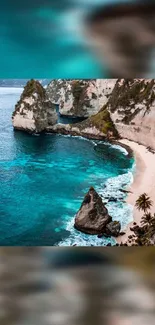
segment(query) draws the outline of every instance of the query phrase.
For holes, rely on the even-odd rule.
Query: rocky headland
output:
[[[32,79],[32,80],[28,81],[19,100],[16,105],[12,117],[13,128],[20,130],[30,133],[39,133],[46,130],[47,127],[55,124],[57,120],[57,116],[55,107],[47,97],[46,92],[42,85],[39,82]]]
[[[102,140],[107,139],[113,141],[111,140],[119,139],[119,134],[110,116],[110,114],[106,107],[103,107],[100,111],[100,112],[79,123],[71,124],[56,124],[52,126],[48,126],[46,130],[47,130],[47,132],[64,134],[68,134],[76,136],[82,136],[91,139],[98,139]]]
[[[151,149],[155,150],[155,80],[153,79],[117,79],[119,80],[111,79],[109,87],[107,81],[104,82],[99,80],[95,81],[98,85],[98,89],[100,89],[98,99],[96,99],[95,109],[91,110],[90,102],[87,109],[89,117],[83,122],[72,125],[55,125],[54,127],[48,128],[48,131],[57,133],[79,135],[97,139],[106,138],[113,138],[117,139],[119,138],[131,140],[150,148]],[[102,94],[104,93],[103,89],[104,87],[109,90],[109,94],[105,96]],[[80,108],[80,116],[86,116],[84,112]],[[69,109],[69,114],[76,114]],[[90,83],[90,81],[87,81],[87,88]],[[73,106],[71,101],[69,106]],[[92,96],[91,90],[90,92]]]
[[[16,106],[12,118],[14,128],[32,132],[35,131],[39,132],[44,131],[57,133],[78,135],[97,138],[116,138],[114,139],[122,138],[134,141],[155,150],[155,79],[145,79],[112,79],[108,81],[108,79],[99,79],[69,80],[60,79],[56,80],[52,80],[45,90],[39,82],[34,80],[30,80],[25,87],[20,99]],[[55,103],[59,104],[59,113],[65,115],[76,117],[89,117],[80,123],[72,124],[57,124],[57,116],[55,108]]]
[[[14,127],[20,129],[31,132],[35,131],[39,132],[43,131],[66,134],[79,135],[97,139],[112,138],[123,138],[134,141],[155,150],[155,80],[145,79],[112,79],[108,81],[108,79],[99,79],[69,80],[60,79],[56,80],[52,80],[45,90],[39,82],[34,80],[29,81],[25,87],[20,99],[15,108],[12,119]],[[67,116],[80,117],[86,117],[88,118],[80,123],[72,124],[57,124],[57,116],[55,108],[55,104],[59,104],[59,113]]]

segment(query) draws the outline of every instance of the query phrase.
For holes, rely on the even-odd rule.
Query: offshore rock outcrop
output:
[[[47,94],[52,103],[59,104],[59,110],[60,114],[64,115],[68,115],[76,117],[88,117],[92,115],[97,113],[107,102],[110,95],[116,83],[116,79],[84,79],[80,80],[66,79],[59,79],[57,80],[52,80],[46,89]]]
[[[57,116],[56,111],[54,106],[47,97],[45,90],[39,82],[32,79],[32,80],[28,81],[21,95],[20,99],[16,105],[12,117],[12,122],[15,129],[22,130],[31,133],[39,133],[45,130],[49,126],[51,126],[55,124],[57,120]]]
[[[75,217],[75,222],[74,227],[78,230],[87,234],[96,235],[100,235],[100,236],[104,235],[109,236],[118,236],[121,228],[119,222],[117,221],[112,221],[112,217],[108,214],[108,210],[107,209],[102,201],[101,197],[98,194],[93,187],[91,187],[88,192],[85,196],[81,206]]]
[[[151,148],[155,150],[155,79],[118,79],[107,104],[107,109],[109,110],[111,118],[121,137],[137,142]]]

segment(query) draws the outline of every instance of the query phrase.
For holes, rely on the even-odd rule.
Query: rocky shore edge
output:
[[[43,87],[35,80],[30,80],[25,87],[20,99],[16,105],[12,116],[12,120],[14,129],[23,131],[33,135],[44,133],[49,134],[60,134],[65,135],[78,136],[93,140],[107,141],[112,144],[118,145],[126,149],[129,159],[133,154],[133,150],[128,146],[118,141],[122,139],[121,138],[111,117],[106,105],[96,114],[79,123],[73,124],[56,124],[57,120],[57,116],[55,107],[49,100]],[[75,218],[75,228],[83,232],[91,234],[96,234],[99,236],[114,236],[116,237],[120,235],[120,223],[116,221],[112,221],[112,219],[108,214],[108,212],[102,201],[102,199],[92,187],[86,195],[91,200],[87,204],[87,208],[93,210],[87,216],[82,213],[84,218],[83,220],[84,224],[81,224],[81,211],[78,212]],[[85,197],[80,209],[83,210],[85,205]],[[99,223],[100,224],[99,229],[95,229]],[[105,214],[106,216],[108,221],[105,221]],[[97,214],[93,214],[95,210]],[[97,199],[97,205],[95,204]]]
[[[128,155],[127,155],[129,158],[134,157],[134,153],[131,147],[119,141],[123,139],[120,136],[118,140],[114,138],[109,136],[109,137],[104,134],[98,130],[94,127],[86,128],[82,129],[78,126],[84,122],[80,122],[82,123],[74,124],[75,125],[67,124],[58,124],[46,128],[45,133],[50,134],[57,134],[74,136],[78,136],[92,140],[97,140],[106,141],[113,145],[117,145],[123,148],[127,151]]]

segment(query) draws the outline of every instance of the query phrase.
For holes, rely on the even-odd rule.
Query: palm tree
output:
[[[150,225],[152,221],[153,217],[151,213],[149,212],[145,214],[144,215],[141,220],[141,224],[145,226]]]
[[[140,210],[144,211],[145,214],[151,207],[153,203],[149,196],[145,193],[143,193],[143,194],[139,196],[140,197],[136,200],[136,204],[135,205],[138,210]]]

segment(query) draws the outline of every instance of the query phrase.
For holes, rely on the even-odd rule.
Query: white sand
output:
[[[139,211],[135,208],[135,203],[137,199],[141,194],[145,193],[149,195],[153,202],[155,198],[155,154],[152,153],[148,151],[146,147],[135,142],[123,139],[123,140],[119,141],[121,142],[126,145],[127,145],[133,150],[136,162],[136,171],[134,176],[134,180],[129,189],[132,193],[129,193],[126,201],[134,207],[133,212],[133,222],[128,225],[126,231],[125,229],[126,234],[122,236],[119,236],[117,240],[119,244],[120,243],[123,242],[123,243],[127,241],[129,235],[134,233],[130,231],[130,227],[132,227],[134,221],[135,222],[140,225],[140,221],[143,215],[143,212]],[[151,212],[155,213],[155,201],[154,204],[151,209]]]

